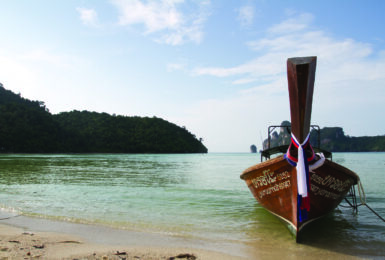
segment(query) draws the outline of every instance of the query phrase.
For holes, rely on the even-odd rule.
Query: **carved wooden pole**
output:
[[[309,133],[310,129],[310,125],[312,105],[313,94],[315,75],[317,57],[297,57],[287,59],[287,70],[289,94],[291,115],[291,123],[292,133],[301,144],[303,142]]]

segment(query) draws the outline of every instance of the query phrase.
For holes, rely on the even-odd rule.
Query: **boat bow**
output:
[[[343,200],[350,189],[359,179],[355,173],[346,168],[320,156],[315,154],[309,140],[315,74],[317,57],[302,57],[300,58],[288,58],[287,63],[287,72],[291,120],[291,142],[284,156],[280,156],[260,163],[245,170],[241,176],[259,203],[266,209],[286,222],[289,228],[298,240],[301,229],[307,224],[323,216],[333,210]]]

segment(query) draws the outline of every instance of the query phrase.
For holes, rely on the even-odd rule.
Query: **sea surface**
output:
[[[251,247],[279,245],[283,249],[287,248],[292,256],[304,251],[313,252],[335,252],[350,256],[373,258],[380,258],[385,255],[385,223],[364,206],[359,207],[358,214],[354,214],[351,208],[339,207],[326,217],[305,228],[305,245],[298,246],[284,225],[275,217],[262,208],[253,197],[245,184],[239,177],[243,170],[259,162],[261,155],[248,153],[209,153],[207,154],[118,154],[0,154],[0,202],[1,214],[30,216],[39,218],[89,224],[94,224],[135,231],[142,231],[203,240],[246,245]],[[381,216],[385,218],[385,153],[334,153],[332,160],[358,173],[364,188],[367,204]]]

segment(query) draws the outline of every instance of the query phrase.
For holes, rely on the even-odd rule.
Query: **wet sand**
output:
[[[38,232],[26,231],[25,229],[2,224],[0,224],[0,259],[137,259],[231,259],[246,259],[243,258],[224,254],[217,252],[199,249],[176,247],[172,245],[160,247],[158,246],[116,245],[93,243],[77,236],[62,233],[50,232]]]
[[[116,229],[102,226],[73,223],[22,216],[13,216],[9,218],[3,216],[0,223],[0,259],[137,259],[215,259],[247,259],[246,255],[241,256],[241,250],[236,246],[227,245],[208,241],[200,241],[188,238],[162,234],[140,232]]]
[[[0,259],[137,259],[182,259],[221,259],[225,260],[240,259],[302,259],[306,258],[317,259],[353,259],[357,257],[348,254],[310,246],[297,244],[290,239],[285,241],[272,241],[261,238],[249,243],[228,243],[224,241],[199,240],[195,238],[191,238],[166,234],[150,233],[116,229],[102,226],[74,223],[22,216],[12,216],[8,218],[3,216],[0,221]]]

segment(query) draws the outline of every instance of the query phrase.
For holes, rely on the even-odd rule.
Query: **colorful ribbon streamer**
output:
[[[285,156],[286,160],[293,166],[296,167],[297,173],[297,179],[298,201],[298,214],[300,223],[308,218],[307,214],[310,209],[310,200],[308,194],[310,189],[309,167],[308,162],[313,160],[315,157],[314,151],[311,157],[307,159],[305,147],[311,143],[309,143],[310,133],[306,138],[302,144],[298,142],[298,141],[292,133],[292,144],[297,148],[298,152],[298,159],[290,155],[290,146]]]

